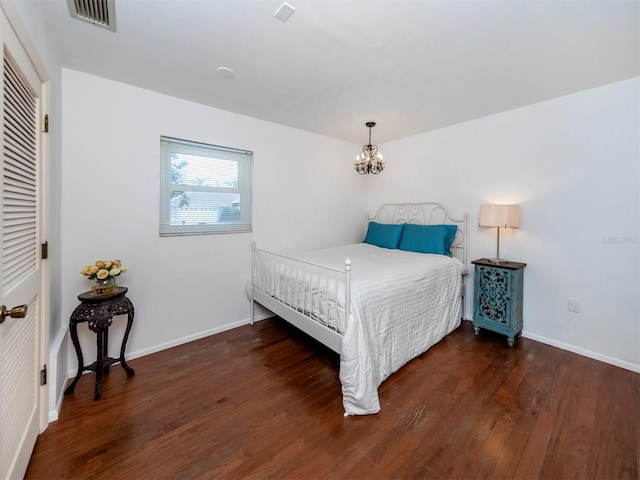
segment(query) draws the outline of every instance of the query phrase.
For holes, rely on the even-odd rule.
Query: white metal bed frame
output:
[[[324,324],[321,320],[320,310],[331,305],[337,305],[339,293],[338,286],[344,289],[344,313],[345,323],[349,318],[351,279],[351,260],[347,257],[343,268],[329,267],[299,260],[295,258],[258,249],[253,241],[252,248],[250,319],[252,326],[254,322],[255,301],[339,354],[341,350],[342,334],[335,328]],[[455,239],[451,246],[452,255],[460,260],[466,269],[467,260],[466,235],[467,231],[468,215],[464,214],[463,219],[455,219],[449,216],[441,204],[432,202],[418,203],[383,204],[374,217],[367,216],[367,226],[369,221],[386,224],[395,224],[408,223],[424,225],[453,224],[458,227]],[[257,275],[266,275],[263,266],[274,263],[281,265],[296,266],[314,271],[314,284],[304,287],[310,289],[318,289],[321,282],[326,294],[324,300],[308,307],[304,302],[302,307],[286,300],[300,295],[298,283],[291,287],[291,291],[285,292],[283,299],[279,299],[256,286]],[[460,300],[462,304],[462,316],[464,316],[464,299],[465,285],[464,272]],[[276,272],[267,273],[275,278],[267,278],[265,282],[276,282]],[[336,288],[326,288],[333,284]],[[295,269],[302,272],[302,268]]]

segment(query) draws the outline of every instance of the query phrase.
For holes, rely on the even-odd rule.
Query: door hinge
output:
[[[45,114],[45,115],[41,117],[41,130],[46,133],[49,132],[49,119],[48,114]]]
[[[42,386],[47,384],[47,368],[46,364],[45,364],[43,369],[40,372],[40,385]]]
[[[41,244],[41,259],[43,259],[43,260],[48,258],[48,243],[46,240],[45,242]]]

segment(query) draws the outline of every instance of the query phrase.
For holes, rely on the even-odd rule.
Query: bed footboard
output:
[[[313,263],[259,249],[252,242],[251,298],[250,317],[252,325],[254,321],[254,301],[260,304],[333,350],[339,354],[345,325],[348,320],[351,290],[351,260],[346,258],[343,270]]]

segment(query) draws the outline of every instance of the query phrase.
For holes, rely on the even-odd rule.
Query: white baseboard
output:
[[[49,391],[48,418],[50,422],[57,421],[62,403],[62,399],[64,395],[64,389],[69,377],[67,375],[62,385],[57,385],[57,371],[58,367],[57,358],[61,349],[68,332],[68,328],[61,328],[58,332],[50,346],[49,353],[48,373]]]
[[[640,373],[640,365],[596,352],[552,339],[523,330],[522,336],[543,343],[593,359],[635,372]]]
[[[131,352],[126,354],[126,359],[130,360],[155,353],[180,345],[216,334],[244,325],[250,324],[249,318],[218,327],[187,336],[147,348]],[[260,321],[271,317],[274,315],[270,312],[262,315],[256,315],[255,321]],[[68,379],[76,376],[77,372],[77,368],[68,371]],[[90,373],[88,371],[82,374]]]
[[[58,420],[59,416],[59,413],[61,410],[64,397],[64,391],[68,382],[70,377],[67,374],[62,384],[63,388],[59,392],[55,407],[54,409],[50,409],[49,414],[49,421],[50,423]]]
[[[522,336],[529,339],[568,351],[609,364],[635,372],[640,373],[640,365],[620,359],[612,357],[580,347],[539,335],[523,330],[522,332]],[[473,319],[467,316],[464,320],[471,321]]]

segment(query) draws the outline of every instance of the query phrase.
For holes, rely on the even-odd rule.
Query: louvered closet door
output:
[[[26,318],[6,318],[0,327],[0,478],[23,478],[39,429],[39,370],[40,294],[41,272],[38,252],[39,236],[39,132],[38,128],[40,83],[6,18],[0,13],[0,23],[4,57],[2,77],[2,97],[3,107],[1,115],[2,133],[1,197],[0,248],[0,295],[2,304],[10,309],[18,305],[28,304]]]

